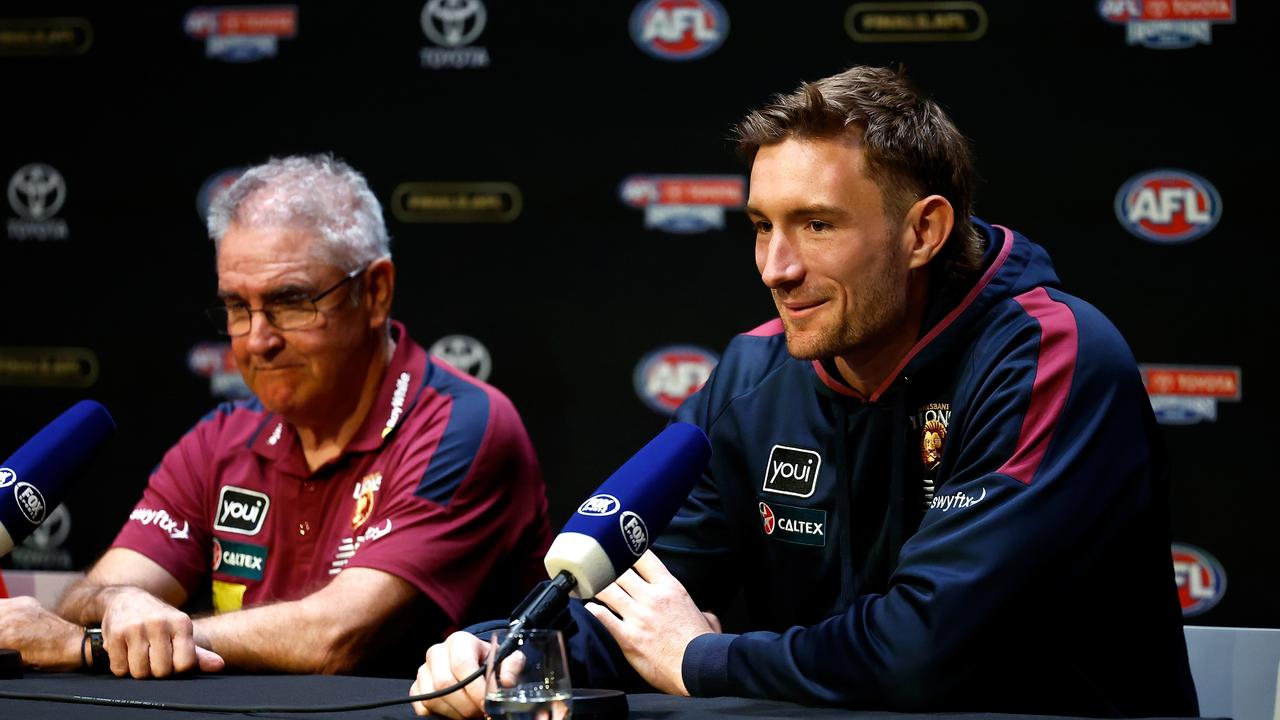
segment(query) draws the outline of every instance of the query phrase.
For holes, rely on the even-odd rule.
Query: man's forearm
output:
[[[197,644],[212,650],[223,657],[231,668],[250,671],[273,671],[295,673],[338,673],[350,670],[361,656],[364,644],[360,633],[349,625],[336,621],[330,612],[317,612],[316,603],[303,599],[195,619],[194,633]]]
[[[101,622],[111,598],[121,592],[147,592],[140,588],[124,585],[107,585],[94,582],[86,578],[81,580],[68,589],[61,598],[56,611],[62,618],[79,625],[97,625]]]
[[[397,612],[409,606],[418,593],[414,587],[400,578],[378,570],[363,568],[348,568],[321,590],[301,599],[200,618],[195,621],[194,632],[196,643],[222,656],[232,669],[257,671],[265,670],[298,673],[340,673],[353,669],[375,645],[375,637],[387,638],[386,629]]]

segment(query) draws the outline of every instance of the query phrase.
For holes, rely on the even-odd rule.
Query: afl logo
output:
[[[623,537],[630,551],[637,557],[643,554],[649,544],[649,538],[647,528],[644,522],[636,513],[629,511],[624,511],[620,517],[620,526]]]
[[[1166,244],[1185,243],[1205,235],[1217,224],[1222,214],[1222,202],[1217,190],[1206,180],[1192,173],[1171,169],[1157,169],[1134,176],[1120,188],[1115,201],[1115,212],[1122,225],[1135,236],[1152,242]]]
[[[1220,563],[1212,556],[1200,548],[1189,545],[1174,543],[1172,547],[1173,569],[1183,616],[1190,617],[1202,614],[1214,607],[1221,599],[1225,593],[1227,582],[1225,573]]]
[[[217,572],[221,566],[222,560],[222,547],[220,541],[215,537],[213,540],[212,551],[213,549],[212,567],[212,571]]]
[[[675,411],[683,401],[696,392],[704,385],[718,362],[717,356],[706,350],[693,346],[668,346],[649,353],[637,364],[633,379],[636,393],[651,409],[663,414],[669,414]]]
[[[590,498],[580,505],[577,511],[580,515],[599,517],[611,515],[617,512],[620,507],[620,503],[616,497],[608,494],[599,494]]]
[[[224,193],[231,187],[248,168],[244,167],[235,167],[220,171],[207,178],[198,190],[196,201],[196,206],[198,214],[203,221],[207,221],[210,206]]]
[[[704,57],[719,48],[727,36],[729,28],[728,14],[716,0],[647,0],[636,7],[631,16],[630,29],[633,40],[642,51],[655,58],[668,61],[687,61]]]
[[[758,506],[762,521],[764,531],[766,535],[772,535],[774,531],[776,523],[775,514],[769,505],[764,502],[759,502]]]

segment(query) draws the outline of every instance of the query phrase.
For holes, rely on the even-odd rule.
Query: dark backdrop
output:
[[[1226,368],[1242,377],[1240,399],[1217,402],[1214,419],[1165,427],[1174,464],[1173,535],[1220,560],[1231,588],[1200,622],[1280,627],[1274,572],[1280,553],[1269,534],[1271,465],[1264,451],[1276,434],[1276,391],[1263,348],[1274,347],[1271,212],[1276,123],[1264,108],[1274,89],[1276,20],[1262,2],[1236,9],[1235,22],[1208,24],[1212,42],[1160,50],[1126,42],[1126,27],[1104,20],[1099,3],[934,3],[972,20],[978,5],[988,21],[980,39],[919,42],[858,42],[845,28],[850,2],[727,2],[730,25],[724,44],[701,59],[670,63],[642,52],[628,31],[635,2],[487,2],[485,28],[468,46],[488,52],[488,68],[423,68],[422,2],[306,3],[298,6],[295,37],[279,39],[276,56],[239,64],[205,56],[205,41],[183,31],[190,5],[12,2],[0,6],[0,183],[31,162],[53,166],[64,179],[65,202],[52,219],[68,228],[65,240],[0,239],[4,308],[0,372],[0,459],[77,398],[95,397],[112,410],[120,432],[66,499],[74,530],[27,555],[21,564],[84,567],[103,550],[123,521],[159,456],[214,403],[209,381],[187,366],[192,346],[217,339],[199,314],[215,293],[212,250],[195,207],[198,188],[215,173],[287,153],[331,151],[364,172],[385,207],[400,276],[395,314],[424,345],[453,332],[477,337],[492,353],[491,381],[512,398],[527,423],[548,480],[554,526],[667,420],[637,397],[632,375],[642,356],[667,345],[690,344],[718,352],[729,339],[774,315],[754,268],[751,231],[741,212],[728,209],[723,228],[690,235],[645,228],[643,211],[622,203],[618,186],[630,174],[742,175],[727,138],[734,120],[772,94],[858,63],[903,62],[916,81],[936,97],[973,141],[979,172],[978,215],[1019,230],[1049,249],[1067,289],[1093,302],[1116,322],[1142,364]],[[1129,178],[1162,167],[1194,173],[1216,186],[1224,209],[1214,230],[1190,242],[1163,245],[1129,233],[1117,218],[1114,198]],[[390,199],[402,182],[512,182],[522,195],[521,213],[511,222],[405,223],[391,214]],[[32,348],[77,348],[92,385],[76,388],[54,364],[31,365]],[[33,26],[75,29],[67,42],[12,33]],[[1107,602],[1109,587],[1080,587],[1080,603]],[[8,220],[19,210],[0,202]]]

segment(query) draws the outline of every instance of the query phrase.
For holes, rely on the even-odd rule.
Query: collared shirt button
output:
[[[309,521],[303,521],[298,524],[298,529],[299,535],[303,536],[307,535],[311,528]]]
[[[312,481],[305,481],[303,484],[303,488],[305,492],[310,493],[314,492],[316,488],[316,483]]]

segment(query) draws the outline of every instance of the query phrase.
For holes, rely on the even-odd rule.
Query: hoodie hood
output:
[[[931,307],[926,312],[928,329],[885,380],[867,399],[876,401],[899,377],[916,375],[967,337],[966,331],[998,304],[1037,287],[1059,288],[1060,283],[1046,250],[1019,234],[1002,226],[989,224],[977,218],[970,218],[975,227],[985,238],[984,271],[958,303],[951,307]],[[814,369],[824,384],[840,394],[862,397],[826,372],[820,361],[813,361]]]

